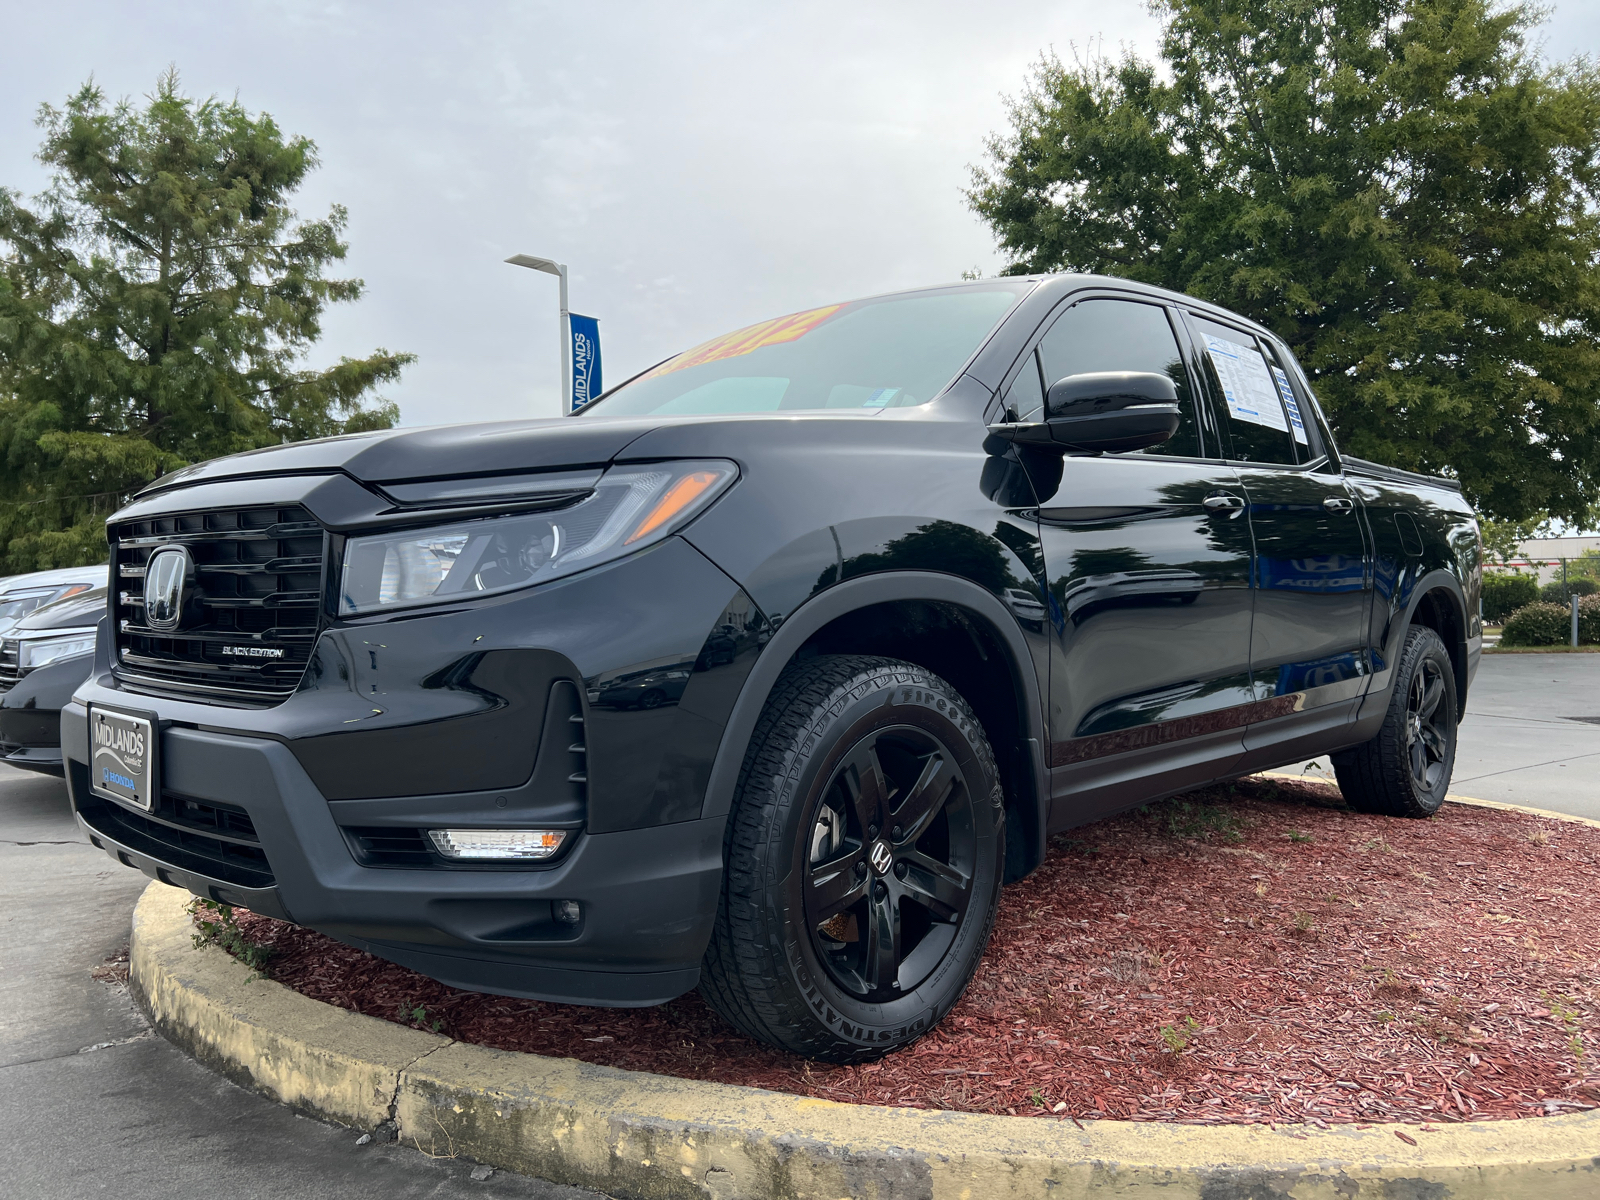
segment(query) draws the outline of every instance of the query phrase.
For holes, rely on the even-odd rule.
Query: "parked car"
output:
[[[37,608],[0,636],[0,763],[57,775],[63,772],[60,744],[60,713],[91,668],[98,622],[105,616],[107,588],[102,585]]]
[[[1454,762],[1458,721],[1480,652],[1478,528],[1456,485],[1341,455],[1298,363],[1276,335],[1213,305],[1119,279],[1066,276],[972,282],[829,305],[717,337],[626,382],[570,418],[385,431],[275,447],[188,468],[157,481],[109,520],[115,582],[107,634],[61,725],[72,802],[86,834],[111,855],[209,898],[308,926],[458,987],[588,1005],[655,1005],[693,988],[747,1035],[819,1060],[858,1061],[912,1041],[960,998],[989,937],[1001,885],[1039,864],[1051,833],[1214,781],[1332,753],[1347,802],[1366,811],[1423,817],[1441,805]],[[674,669],[685,676],[650,698],[649,676]]]
[[[57,569],[12,576],[0,581],[0,637],[16,623],[37,609],[58,600],[107,585],[108,566],[103,563],[95,566]]]

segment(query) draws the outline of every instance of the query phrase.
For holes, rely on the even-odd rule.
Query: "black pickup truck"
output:
[[[1000,885],[1039,864],[1051,833],[1202,784],[1332,753],[1347,802],[1365,811],[1423,817],[1441,805],[1453,765],[1457,724],[1480,652],[1478,528],[1455,485],[1342,457],[1290,350],[1268,330],[1196,300],[1112,279],[1064,275],[934,287],[808,310],[716,338],[628,380],[571,418],[395,430],[278,447],[202,464],[160,479],[110,520],[112,593],[92,672],[62,717],[71,801],[89,838],[123,863],[205,897],[299,923],[459,987],[589,1005],[655,1005],[693,988],[748,1035],[822,1060],[857,1061],[910,1041],[943,1018],[962,993],[990,934]]]

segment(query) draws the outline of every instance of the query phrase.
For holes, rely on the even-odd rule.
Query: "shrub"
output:
[[[1566,605],[1543,602],[1537,602],[1525,606],[1511,615],[1504,624],[1500,644],[1509,647],[1553,646],[1567,644],[1570,639],[1570,612]]]
[[[1539,588],[1534,576],[1517,573],[1485,572],[1482,582],[1482,603],[1484,620],[1491,624],[1500,625],[1516,610],[1539,600]]]
[[[1600,592],[1600,583],[1585,577],[1570,577],[1565,586],[1559,578],[1540,589],[1539,598],[1545,602],[1563,604],[1567,602],[1568,595],[1589,596]]]
[[[1579,644],[1600,644],[1600,594],[1583,597],[1579,602]]]

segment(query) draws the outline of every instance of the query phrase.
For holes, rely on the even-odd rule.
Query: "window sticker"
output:
[[[1235,419],[1270,427],[1286,433],[1289,428],[1272,379],[1260,354],[1254,347],[1206,334],[1205,339],[1207,350],[1221,383],[1230,415]]]
[[[862,407],[883,407],[889,405],[894,397],[901,389],[895,388],[879,388],[872,391],[868,397],[862,402]]]
[[[1271,370],[1274,377],[1296,441],[1302,445],[1309,445],[1307,435],[1289,379],[1279,367],[1273,366]]]
[[[641,378],[651,378],[712,362],[748,354],[763,347],[795,341],[847,305],[835,304],[766,321],[726,334],[697,346],[658,366]]]

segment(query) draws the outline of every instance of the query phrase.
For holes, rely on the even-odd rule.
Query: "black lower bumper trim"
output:
[[[73,779],[80,789],[77,814],[88,828],[152,859],[225,884],[255,891],[273,888],[276,881],[262,849],[243,840],[213,834],[202,827],[184,828],[178,821],[153,819],[88,792],[87,774],[81,764],[72,763],[73,775],[84,774],[84,780]],[[163,805],[171,800],[163,795]]]
[[[63,761],[59,747],[23,746],[0,742],[0,761],[7,765],[57,776],[64,775]]]
[[[644,1007],[662,1004],[693,989],[699,981],[699,967],[653,972],[613,972],[589,969],[567,969],[529,964],[510,964],[463,957],[411,946],[343,939],[356,947],[461,990],[552,1002],[619,1007]]]
[[[92,844],[122,864],[140,871],[150,878],[222,904],[245,908],[252,912],[282,920],[291,920],[275,888],[252,888],[229,884],[204,874],[184,869],[161,859],[155,858],[135,847],[124,844],[86,822],[80,812],[78,822]]]

